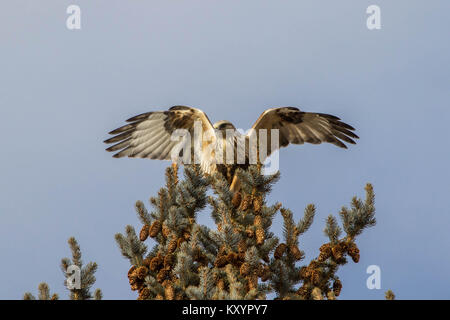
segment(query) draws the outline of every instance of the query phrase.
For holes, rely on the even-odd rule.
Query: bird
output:
[[[237,168],[246,169],[251,161],[253,150],[258,163],[263,163],[272,154],[276,151],[291,144],[300,145],[305,143],[318,144],[324,142],[333,144],[338,147],[348,149],[345,143],[354,144],[358,138],[353,127],[341,121],[339,117],[325,113],[305,112],[296,107],[283,107],[269,108],[262,113],[247,133],[241,133],[230,121],[222,120],[212,124],[205,112],[197,108],[178,105],[163,111],[155,111],[143,113],[126,120],[127,124],[109,132],[113,137],[106,139],[105,143],[114,145],[107,148],[107,152],[117,152],[112,156],[116,158],[128,157],[178,161],[185,165],[197,159],[204,174],[211,175],[218,172],[225,176],[230,185],[230,190],[236,192],[240,187],[239,179],[236,173]],[[196,135],[196,130],[203,132],[202,136]],[[265,152],[261,153],[261,147]]]

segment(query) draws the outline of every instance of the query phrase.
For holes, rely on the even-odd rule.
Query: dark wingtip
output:
[[[126,122],[132,122],[144,119],[151,115],[151,114],[155,112],[145,112],[147,113],[143,113],[132,117],[126,120]]]

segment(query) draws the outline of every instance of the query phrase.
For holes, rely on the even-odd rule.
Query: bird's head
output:
[[[236,129],[232,123],[226,120],[222,120],[217,122],[213,124],[214,129],[216,129],[222,131],[224,131],[228,129],[232,129],[234,130]]]

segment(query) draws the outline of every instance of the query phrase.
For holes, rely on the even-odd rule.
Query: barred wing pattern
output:
[[[108,134],[116,135],[104,141],[106,143],[116,143],[105,150],[112,152],[117,151],[113,157],[119,158],[124,157],[143,158],[165,160],[171,160],[171,154],[176,146],[181,149],[180,141],[172,138],[172,134],[179,129],[184,129],[188,131],[191,137],[194,137],[194,124],[196,120],[201,122],[203,132],[214,130],[212,125],[205,113],[198,109],[182,106],[175,106],[166,111],[149,112],[138,115],[127,120],[129,123],[112,131]],[[214,134],[208,143],[206,140],[202,145],[201,151],[207,148],[210,143],[215,143]],[[203,151],[199,155],[201,163],[209,159],[202,159]],[[194,144],[191,140],[191,155],[193,155]]]
[[[347,148],[343,141],[351,144],[355,144],[354,139],[358,139],[358,136],[351,131],[356,130],[351,126],[343,122],[337,117],[332,115],[320,113],[303,112],[294,107],[271,108],[263,112],[252,127],[258,138],[258,147],[259,145],[259,129],[267,129],[267,156],[277,150],[272,150],[271,139],[271,129],[279,129],[279,148],[284,147],[290,144],[301,144],[305,143],[319,144],[323,142],[331,143],[342,148]],[[264,159],[259,160],[264,161]]]

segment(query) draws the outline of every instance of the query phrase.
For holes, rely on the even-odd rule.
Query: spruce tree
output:
[[[374,191],[371,184],[365,185],[366,196],[364,200],[355,197],[351,200],[350,207],[342,207],[339,213],[340,223],[333,214],[327,217],[324,232],[328,241],[319,248],[318,256],[308,263],[304,262],[305,253],[299,247],[299,237],[308,231],[314,220],[316,209],[313,204],[307,205],[301,219],[295,222],[293,213],[279,203],[268,204],[266,200],[271,189],[280,177],[279,173],[267,176],[262,174],[259,166],[251,165],[246,169],[236,169],[241,182],[240,190],[236,193],[230,192],[230,181],[220,173],[209,176],[203,175],[198,165],[184,166],[184,179],[179,179],[177,165],[166,168],[166,184],[150,202],[152,209],[150,213],[141,201],[136,202],[135,208],[142,226],[138,235],[133,225],[126,226],[124,234],[118,233],[115,238],[123,256],[129,260],[131,266],[127,274],[131,290],[137,291],[139,300],[151,299],[164,300],[267,299],[269,294],[277,299],[321,300],[326,299],[334,300],[341,294],[342,284],[337,274],[339,267],[345,265],[349,258],[356,264],[360,258],[360,252],[355,241],[364,229],[375,225]],[[69,298],[73,300],[102,299],[102,293],[98,288],[92,295],[91,288],[95,281],[96,263],[82,264],[80,247],[73,236],[68,242],[72,252],[72,259],[62,258],[61,267],[66,278],[65,286],[70,278],[69,267],[75,265],[81,270],[81,287],[69,289]],[[215,225],[214,229],[197,223],[197,215],[208,207]],[[57,300],[60,296],[50,293],[47,283],[41,283],[38,288],[38,300]],[[271,231],[273,220],[278,213],[283,217],[283,234],[280,238]],[[389,300],[395,299],[394,293],[389,289],[384,296]],[[26,293],[23,298],[30,301],[37,299],[30,293]]]
[[[183,180],[179,180],[176,165],[166,169],[166,186],[159,191],[158,196],[150,199],[153,210],[149,213],[142,202],[136,202],[136,210],[143,225],[138,237],[133,226],[127,226],[125,235],[117,234],[116,239],[124,257],[130,260],[131,267],[127,275],[132,289],[137,291],[139,299],[265,299],[269,293],[274,293],[277,299],[335,299],[341,292],[342,284],[337,275],[338,268],[347,263],[348,256],[357,264],[360,254],[354,239],[366,228],[375,225],[374,193],[371,184],[366,185],[366,200],[353,198],[350,208],[343,207],[339,213],[342,228],[334,216],[328,217],[324,231],[330,241],[321,246],[317,258],[302,266],[305,254],[299,247],[298,238],[307,231],[313,222],[316,210],[313,204],[307,206],[301,219],[295,222],[291,211],[277,203],[270,205],[265,201],[273,185],[279,178],[279,173],[267,176],[262,175],[258,166],[251,166],[246,170],[237,169],[241,184],[241,191],[234,194],[229,190],[229,181],[219,173],[209,177],[202,175],[197,165],[185,166]],[[208,203],[211,209],[211,216],[216,225],[214,230],[197,223],[197,215]],[[274,217],[280,211],[284,222],[283,238],[279,238],[270,230]],[[150,238],[154,243],[151,249],[146,248]],[[214,195],[206,196],[209,187]]]

